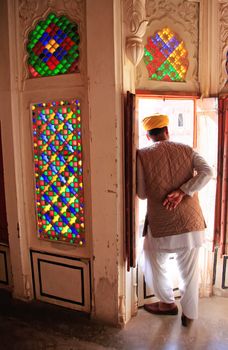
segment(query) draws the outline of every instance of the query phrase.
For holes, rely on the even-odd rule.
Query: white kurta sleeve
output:
[[[136,172],[137,170],[136,179],[136,190],[137,194],[140,199],[145,199],[147,198],[146,191],[145,181],[143,167],[140,157],[139,157],[137,153],[137,159]]]
[[[194,192],[197,192],[203,188],[209,181],[212,177],[213,176],[213,172],[212,168],[208,165],[204,158],[194,151],[193,154],[193,166],[194,168],[197,172],[197,174],[188,181],[181,186],[180,189],[188,195],[193,196]]]

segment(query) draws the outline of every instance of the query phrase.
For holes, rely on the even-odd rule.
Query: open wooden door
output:
[[[214,253],[215,251],[213,278],[213,290],[217,295],[217,290],[219,291],[219,295],[225,295],[228,288],[228,242],[227,229],[228,225],[227,220],[227,193],[228,189],[227,185],[228,169],[228,95],[219,96],[218,105],[218,136],[217,179],[215,209],[215,221],[214,225],[213,248]]]
[[[125,152],[125,245],[126,249],[127,269],[129,271],[131,267],[136,267],[136,247],[135,224],[135,208],[136,186],[135,170],[136,166],[136,159],[135,136],[135,95],[128,91],[125,102],[124,125]]]
[[[5,192],[4,181],[3,158],[2,146],[1,131],[1,123],[0,125],[0,287],[7,287],[11,285],[11,278],[10,263],[9,250],[8,233],[8,229],[6,209]]]
[[[3,243],[8,244],[8,236],[7,219],[6,212],[5,193],[4,182],[3,163],[2,145],[1,132],[1,124],[0,127],[0,243]]]
[[[224,96],[219,98],[218,107],[218,146],[218,156],[217,177],[215,217],[214,233],[213,248],[218,247],[221,255],[226,254],[226,243],[227,221],[227,194],[228,160],[228,96]]]

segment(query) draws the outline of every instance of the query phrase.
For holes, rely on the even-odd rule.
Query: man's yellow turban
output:
[[[144,118],[142,121],[143,126],[146,131],[151,130],[157,128],[162,128],[169,125],[169,119],[167,115],[155,114],[150,116]]]

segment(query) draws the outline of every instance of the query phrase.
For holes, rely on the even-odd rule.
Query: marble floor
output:
[[[176,316],[158,316],[152,315],[139,308],[138,315],[129,322],[124,329],[119,329],[103,325],[90,320],[82,314],[51,305],[40,303],[25,303],[13,300],[9,296],[2,297],[0,290],[0,350],[7,350],[117,350],[121,349],[126,350],[228,350],[228,298],[216,297],[200,299],[199,311],[200,317],[189,329],[181,326],[180,313]]]

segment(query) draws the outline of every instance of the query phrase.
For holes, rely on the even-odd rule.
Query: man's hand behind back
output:
[[[182,190],[178,189],[178,190],[173,191],[167,195],[167,196],[163,202],[163,206],[168,210],[172,210],[176,208],[181,202],[185,195],[185,194]]]

